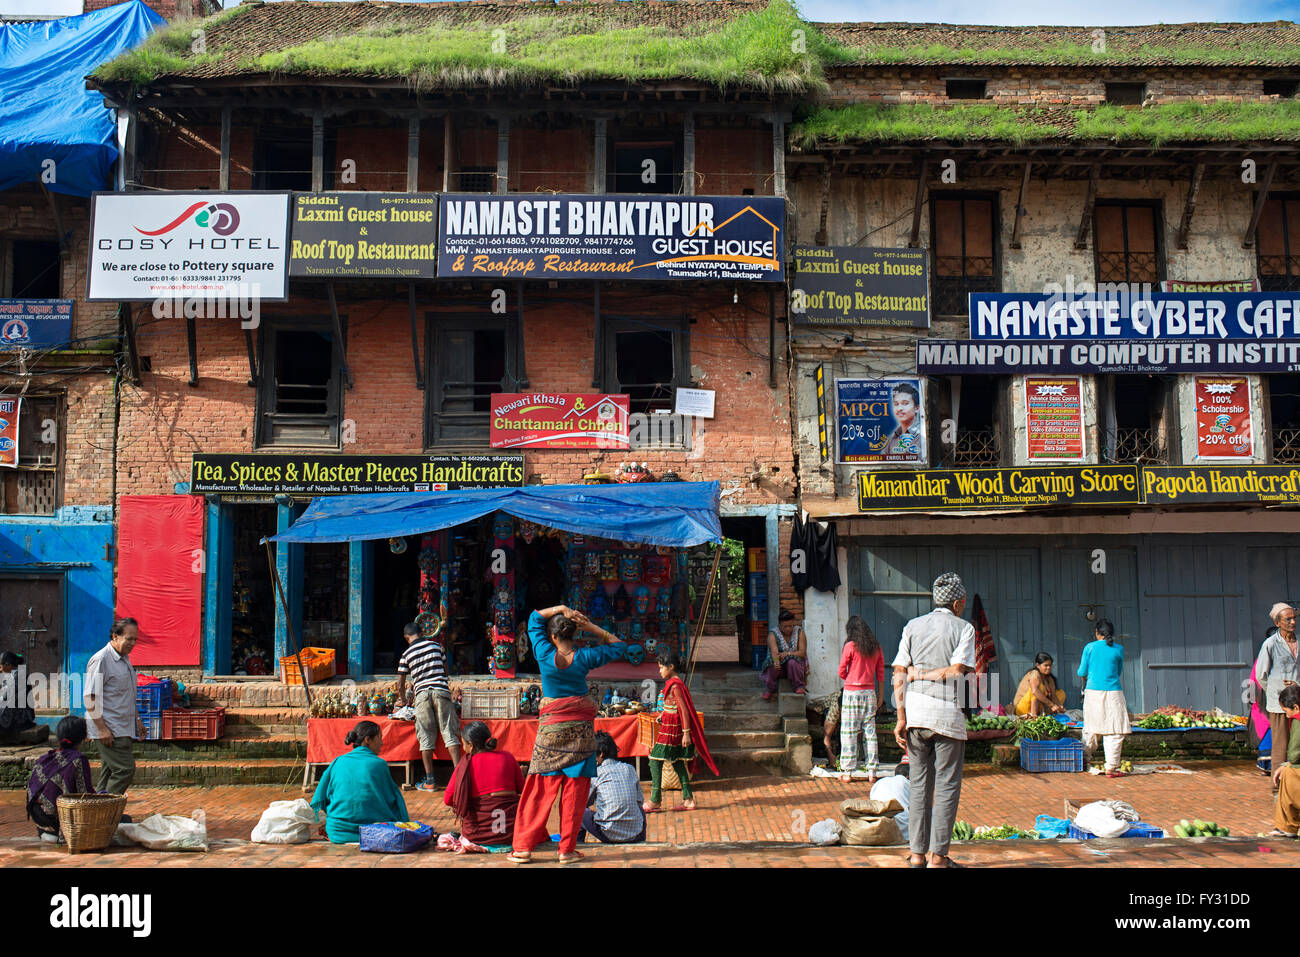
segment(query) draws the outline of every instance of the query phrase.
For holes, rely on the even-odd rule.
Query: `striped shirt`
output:
[[[450,696],[450,690],[448,682],[443,649],[439,642],[428,638],[421,638],[411,643],[400,659],[397,669],[398,675],[409,675],[416,694],[427,690],[439,694]]]

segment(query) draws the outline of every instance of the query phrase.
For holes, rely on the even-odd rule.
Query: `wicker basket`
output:
[[[660,712],[643,712],[639,715],[638,736],[638,743],[644,746],[648,749],[653,748],[658,730],[659,716]],[[696,711],[696,715],[701,728],[703,727],[703,712]]]
[[[467,688],[462,690],[461,705],[461,718],[466,719],[514,719],[519,717],[519,697],[516,691],[509,689],[471,689]]]
[[[127,802],[125,795],[99,794],[80,794],[76,795],[62,795],[57,798],[57,807],[60,829],[66,841],[69,853],[101,851],[109,846],[122,816]]]

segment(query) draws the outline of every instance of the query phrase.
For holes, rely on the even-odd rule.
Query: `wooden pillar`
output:
[[[1095,205],[1099,182],[1100,168],[1099,164],[1094,164],[1090,170],[1088,190],[1086,195],[1084,208],[1077,233],[1074,248],[1078,250],[1087,250],[1087,236]]]
[[[1021,249],[1021,230],[1024,215],[1026,211],[1025,206],[1032,165],[1029,161],[1026,161],[1023,173],[1016,209],[1012,236],[1010,242],[1010,249]]]
[[[682,192],[686,195],[695,195],[696,185],[695,123],[693,113],[688,111],[683,116],[683,177]]]
[[[221,117],[220,148],[219,190],[227,192],[230,188],[231,138],[232,108],[229,103],[222,106]]]
[[[1191,224],[1198,197],[1199,190],[1205,170],[1205,164],[1199,162],[1194,168],[1188,194],[1178,232],[1177,243],[1179,249],[1187,249]]]
[[[908,248],[919,248],[919,236],[928,171],[928,159],[922,159],[919,170],[914,199],[913,218],[909,237]]]
[[[496,194],[507,194],[509,187],[510,131],[510,118],[506,116],[497,117],[497,153]]]
[[[408,125],[406,191],[411,193],[418,191],[419,147],[420,143],[421,121],[418,114],[409,118]]]
[[[218,501],[208,501],[206,529],[206,560],[204,576],[203,650],[202,667],[205,675],[228,675],[232,673],[231,657],[233,578],[233,522],[232,507],[224,506]]]
[[[276,602],[275,639],[275,660],[291,654],[288,634],[288,623],[292,621],[294,634],[300,643],[304,640],[302,631],[304,579],[303,544],[281,542],[274,545],[278,572],[285,591],[285,603]],[[277,533],[287,531],[294,519],[294,505],[277,505]],[[288,608],[288,618],[286,614],[285,604]]]
[[[323,112],[318,109],[312,112],[312,167],[311,188],[313,192],[321,192],[324,188],[324,125]]]
[[[354,541],[349,543],[348,659],[348,675],[355,679],[373,672],[373,620],[374,547],[387,547],[387,542]]]
[[[607,118],[599,117],[594,120],[593,194],[602,194],[606,193],[607,179]]]
[[[783,116],[773,114],[771,118],[772,129],[773,169],[773,194],[782,198],[787,195],[785,161],[786,152],[785,143],[785,121]]]
[[[1277,163],[1274,159],[1266,168],[1263,181],[1260,185],[1253,212],[1242,242],[1243,248],[1250,248],[1254,247],[1256,229],[1269,193],[1276,170]]]
[[[453,192],[455,158],[454,139],[455,128],[452,116],[449,112],[444,117],[444,136],[443,177],[442,192]]]

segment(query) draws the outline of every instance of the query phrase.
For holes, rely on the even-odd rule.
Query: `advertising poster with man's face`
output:
[[[922,379],[918,378],[895,378],[891,379],[841,379],[836,382],[836,423],[837,459],[841,464],[907,464],[924,465],[928,462]]]

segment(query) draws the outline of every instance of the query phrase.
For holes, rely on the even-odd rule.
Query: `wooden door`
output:
[[[0,637],[4,650],[16,652],[24,656],[28,680],[32,687],[33,697],[27,705],[36,709],[59,709],[67,706],[64,683],[61,679],[64,669],[63,575],[6,575],[0,578]]]

